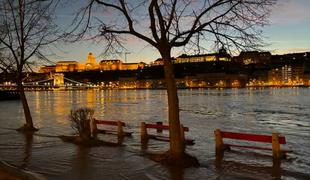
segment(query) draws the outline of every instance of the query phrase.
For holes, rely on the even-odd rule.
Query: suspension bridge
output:
[[[95,88],[99,87],[95,85],[90,83],[84,83],[80,82],[64,77],[64,74],[60,73],[54,73],[49,76],[45,79],[37,81],[29,82],[23,82],[23,85],[26,90],[46,90],[51,89],[49,90],[64,89],[84,89],[91,88]],[[0,88],[3,89],[16,89],[17,85],[14,83],[8,82],[3,83],[5,84],[0,84]]]

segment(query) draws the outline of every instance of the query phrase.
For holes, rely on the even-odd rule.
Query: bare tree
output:
[[[15,79],[20,95],[25,115],[26,123],[20,130],[26,130],[33,131],[37,130],[33,125],[32,118],[27,100],[24,91],[22,80],[24,71],[28,66],[32,58],[33,61],[35,56],[42,57],[43,52],[42,48],[56,41],[60,37],[56,26],[53,22],[54,14],[58,1],[48,0],[43,1],[37,0],[0,0],[0,46],[2,58],[1,57],[0,66],[2,69],[15,74]]]
[[[180,134],[179,104],[171,56],[172,48],[184,47],[195,44],[200,47],[204,41],[213,42],[226,48],[235,50],[254,49],[259,48],[262,44],[261,27],[267,24],[268,15],[275,0],[203,0],[199,1],[185,0],[146,0],[136,1],[114,0],[90,0],[85,7],[80,12],[77,17],[78,28],[80,37],[86,33],[93,30],[97,22],[99,32],[99,36],[103,37],[108,43],[109,47],[113,47],[121,43],[120,37],[132,35],[154,47],[158,50],[164,62],[164,69],[167,88],[168,99],[170,135],[170,141],[169,160],[175,160],[180,159],[185,156],[184,146]]]

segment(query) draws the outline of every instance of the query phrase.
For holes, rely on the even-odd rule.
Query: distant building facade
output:
[[[145,63],[142,62],[138,63],[125,63],[118,59],[113,59],[111,60],[102,60],[100,63],[100,70],[103,71],[123,70],[136,70],[140,68],[143,69],[145,67]]]
[[[218,53],[206,54],[191,55],[183,54],[180,56],[176,58],[172,58],[172,62],[173,64],[186,63],[193,63],[202,62],[221,61],[231,61],[232,59],[231,55],[228,54],[226,50],[222,48],[223,49],[220,49]],[[164,64],[162,59],[160,58],[156,60],[150,65],[162,65]]]
[[[283,67],[271,69],[268,73],[268,81],[274,84],[288,84],[292,83],[297,84],[295,83],[300,83],[304,82],[304,67],[302,66],[298,66],[284,65]]]
[[[59,61],[58,63],[57,61],[55,72],[74,72],[78,70],[78,65],[80,64],[76,61]]]
[[[246,65],[251,64],[264,64],[270,62],[270,60],[272,57],[271,53],[269,52],[250,51],[243,51],[238,55],[240,56],[235,57],[235,61]]]
[[[45,66],[41,66],[39,70],[39,73],[46,73],[55,72],[56,68],[56,66],[54,65],[47,65]]]
[[[209,54],[193,55],[188,55],[184,54],[176,58],[177,59],[173,62],[176,63],[190,63],[201,62],[218,61],[231,61],[232,57],[227,53],[225,49],[221,48],[218,53]]]

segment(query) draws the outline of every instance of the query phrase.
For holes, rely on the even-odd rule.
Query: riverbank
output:
[[[144,87],[105,87],[99,86],[79,87],[75,86],[51,87],[53,86],[48,87],[44,87],[38,86],[28,87],[26,86],[24,90],[27,91],[77,91],[86,90],[84,91],[91,90],[166,90],[166,86],[158,87],[148,87],[150,88]],[[191,90],[198,89],[240,89],[271,88],[310,88],[310,84],[305,84],[303,85],[250,85],[242,87],[238,86],[239,87],[225,86],[189,86],[191,87],[186,86],[178,87],[178,90],[182,90],[187,89]],[[0,91],[16,91],[16,87],[15,86],[5,87],[0,85]]]

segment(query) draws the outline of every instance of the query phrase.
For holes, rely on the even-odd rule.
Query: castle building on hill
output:
[[[87,57],[86,63],[85,64],[77,62],[78,61],[61,61],[57,62],[55,68],[55,72],[59,73],[66,72],[79,72],[88,71],[99,70],[99,64],[96,64],[94,55],[91,53],[89,53]]]
[[[89,53],[85,64],[75,61],[59,61],[55,64],[57,65],[49,66],[44,66],[40,67],[39,72],[42,73],[47,73],[54,72],[58,73],[69,72],[74,72],[95,71],[102,71],[121,70],[136,70],[139,68],[143,68],[146,64],[142,62],[138,63],[124,63],[120,60],[116,59],[108,60],[101,60],[100,63],[96,63],[96,59],[92,53]]]

